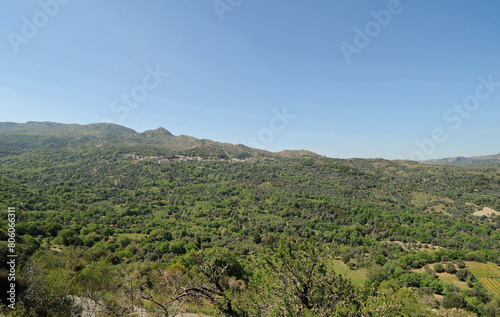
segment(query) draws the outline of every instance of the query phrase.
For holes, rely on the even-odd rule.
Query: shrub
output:
[[[356,264],[354,262],[350,261],[347,263],[348,268],[351,270],[355,270],[356,268]]]
[[[472,275],[470,271],[467,269],[463,269],[456,272],[456,274],[457,278],[461,281],[466,281],[468,277]]]
[[[443,307],[447,309],[454,308],[461,309],[466,307],[466,302],[464,297],[460,294],[456,292],[450,292],[444,296],[443,303]]]
[[[445,267],[445,271],[450,274],[454,274],[456,273],[456,269],[454,264],[452,263],[447,263]]]
[[[119,247],[124,248],[130,244],[131,243],[131,239],[129,237],[125,236],[119,236],[116,242]]]
[[[444,266],[440,263],[438,263],[434,265],[433,268],[436,273],[443,273],[445,271]]]
[[[462,269],[466,267],[464,261],[462,260],[456,260],[455,263],[459,269]]]
[[[431,266],[426,265],[424,268],[426,273],[431,276],[435,278],[437,277],[435,271],[431,268],[429,267]]]

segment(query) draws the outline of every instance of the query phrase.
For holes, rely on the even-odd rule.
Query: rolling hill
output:
[[[467,283],[474,292],[459,294],[442,281],[432,276],[431,265],[455,261],[500,264],[500,216],[491,211],[500,210],[500,166],[459,167],[424,164],[412,161],[390,161],[382,159],[338,159],[323,157],[307,151],[284,151],[276,153],[182,135],[176,136],[163,128],[141,132],[112,124],[71,125],[46,122],[29,122],[24,124],[0,123],[0,209],[14,208],[16,212],[16,247],[19,257],[19,277],[30,276],[19,281],[20,301],[28,310],[47,300],[52,304],[41,307],[67,307],[68,311],[58,316],[69,316],[74,303],[61,304],[71,296],[100,303],[110,315],[123,316],[132,314],[132,304],[152,311],[172,301],[164,296],[190,285],[212,288],[209,278],[215,272],[224,279],[214,287],[222,289],[231,303],[248,303],[247,311],[274,306],[278,298],[293,299],[288,286],[276,292],[283,279],[268,263],[286,264],[302,276],[305,266],[318,264],[317,278],[309,284],[319,294],[332,289],[332,283],[360,296],[354,301],[371,312],[371,303],[380,300],[381,308],[387,301],[385,285],[397,285],[403,292],[396,292],[392,300],[398,309],[397,315],[390,315],[384,310],[380,316],[424,316],[438,304],[420,300],[436,295],[448,300],[451,294],[476,305],[464,307],[473,312],[497,307],[485,288],[496,275],[469,277]],[[8,221],[5,212],[0,221],[0,265],[0,286],[7,285]],[[206,312],[214,316],[218,302],[204,296],[203,302],[193,301],[185,310]],[[183,287],[156,288],[177,275]],[[378,287],[370,298],[365,298],[367,287]],[[438,317],[448,313],[440,307]],[[153,306],[149,296],[154,296],[157,307]],[[256,316],[251,313],[230,316]]]
[[[500,153],[495,155],[482,156],[464,157],[463,156],[447,158],[431,160],[422,161],[422,163],[437,165],[460,166],[500,166]]]
[[[85,125],[48,122],[32,122],[22,123],[2,122],[0,126],[0,155],[18,154],[38,148],[59,148],[68,147],[76,150],[85,148],[96,147],[118,151],[125,149],[129,152],[138,152],[145,154],[211,156],[222,158],[252,158],[256,157],[283,158],[318,157],[315,153],[303,150],[294,151],[290,150],[275,153],[253,148],[240,144],[236,145],[212,141],[207,139],[198,139],[187,135],[174,136],[169,131],[162,127],[140,133],[128,128],[119,125],[107,123],[98,123]]]

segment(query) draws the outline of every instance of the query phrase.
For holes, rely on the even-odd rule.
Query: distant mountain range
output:
[[[318,154],[304,150],[287,150],[279,152],[272,152],[253,148],[240,144],[236,145],[228,143],[223,143],[205,139],[200,139],[184,135],[175,136],[163,127],[139,133],[132,129],[120,125],[108,123],[97,123],[84,125],[76,124],[67,124],[51,122],[37,122],[31,121],[26,123],[0,122],[0,157],[15,154],[21,154],[29,151],[54,148],[67,148],[75,150],[86,148],[107,149],[116,152],[134,152],[146,155],[184,155],[208,157],[245,159],[250,158],[294,158],[321,157]],[[420,162],[426,164],[456,166],[486,166],[491,165],[500,166],[500,153],[496,155],[467,157],[455,157],[422,161]]]
[[[241,159],[258,157],[279,158],[317,157],[321,155],[303,150],[287,150],[280,152],[270,152],[253,148],[240,144],[236,145],[217,142],[206,139],[198,139],[187,135],[174,136],[164,128],[160,128],[139,133],[132,129],[109,123],[97,123],[84,125],[74,124],[66,124],[50,122],[30,122],[24,123],[0,122],[0,157],[6,155],[17,154],[38,149],[55,148],[65,147],[77,150],[81,148],[92,147],[102,149],[135,151],[144,154],[152,154],[209,156],[223,158],[237,158]]]
[[[463,157],[463,156],[447,158],[430,160],[422,161],[422,163],[438,165],[459,166],[489,166],[493,165],[496,166],[500,166],[500,153],[496,155],[483,156]]]

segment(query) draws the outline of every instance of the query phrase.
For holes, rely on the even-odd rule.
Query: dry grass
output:
[[[445,273],[436,273],[436,274],[440,280],[444,283],[449,283],[454,285],[462,289],[467,289],[469,288],[466,282],[461,281],[455,276],[457,275],[447,273],[443,272]]]
[[[436,205],[429,207],[425,210],[425,212],[434,213],[441,213],[446,215],[450,215],[449,211],[448,213],[444,204],[439,204],[437,205]]]

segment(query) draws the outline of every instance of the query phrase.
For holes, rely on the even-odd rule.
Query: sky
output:
[[[139,132],[164,127],[175,135],[185,135],[277,151],[288,149],[306,149],[328,157],[349,158],[353,157],[420,160],[446,157],[496,154],[500,152],[500,41],[498,37],[500,2],[492,0],[477,2],[461,0],[354,0],[350,1],[244,0],[187,1],[171,0],[51,0],[27,1],[3,1],[0,8],[0,122],[48,121],[83,124],[109,122],[129,127]]]

